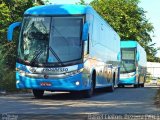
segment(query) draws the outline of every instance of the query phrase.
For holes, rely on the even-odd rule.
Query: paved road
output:
[[[12,113],[19,114],[23,113],[28,114],[76,114],[82,113],[80,114],[87,113],[105,113],[110,114],[115,113],[119,114],[134,113],[150,114],[154,113],[155,114],[160,113],[160,109],[156,108],[154,104],[154,97],[158,88],[157,87],[153,87],[137,88],[128,87],[126,88],[120,88],[116,89],[114,93],[108,93],[100,91],[96,92],[94,96],[91,98],[84,99],[80,99],[72,95],[67,93],[55,94],[49,94],[47,93],[43,99],[34,99],[33,95],[31,94],[22,94],[14,95],[0,96],[0,113]]]

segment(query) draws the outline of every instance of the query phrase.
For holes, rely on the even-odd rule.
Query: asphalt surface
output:
[[[157,108],[154,104],[154,98],[157,91],[158,87],[154,86],[146,86],[143,88],[134,88],[130,87],[122,88],[118,88],[113,92],[112,93],[101,90],[96,91],[93,97],[91,98],[80,98],[76,95],[71,94],[67,93],[45,93],[45,94],[44,98],[40,99],[35,99],[32,94],[23,94],[5,95],[1,95],[0,98],[0,114],[37,114],[42,115],[41,118],[43,118],[43,114],[49,114],[47,115],[55,114],[59,115],[59,114],[63,115],[68,114],[70,115],[75,114],[100,114],[98,113],[105,114],[160,114],[160,108]]]
[[[102,89],[95,92],[94,96],[91,98],[86,98],[78,97],[79,95],[67,93],[54,93],[46,92],[44,97],[41,99],[35,99],[31,93],[26,94],[2,95],[0,97],[0,120],[38,120],[103,120],[101,119],[110,120],[143,120],[160,120],[160,109],[154,103],[154,98],[159,87],[157,86],[149,86],[147,85],[143,88],[134,88],[130,86],[125,88],[117,88],[114,92],[110,93],[111,92],[106,92]]]

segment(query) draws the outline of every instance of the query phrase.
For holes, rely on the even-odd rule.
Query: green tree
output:
[[[77,3],[76,4],[84,5],[88,4],[84,1],[86,0],[81,0]]]
[[[147,53],[147,57],[148,61],[153,61],[157,60],[155,58],[154,60],[157,49],[153,47],[155,45],[149,43],[153,41],[152,40],[149,33],[152,32],[153,32],[153,28],[152,24],[148,21],[145,15],[145,11],[141,8],[138,6],[139,2],[139,0],[93,0],[90,4],[107,22],[117,31],[120,36],[122,40],[135,40],[139,42],[145,49]]]
[[[45,3],[41,0],[36,0],[37,3],[34,2],[36,1],[30,0],[22,0],[24,1],[18,0],[1,0],[0,3],[0,9],[2,6],[2,8],[0,12],[0,20],[1,18],[0,24],[2,27],[2,29],[0,31],[0,40],[2,44],[1,49],[1,54],[3,54],[4,61],[7,66],[8,64],[8,68],[15,68],[16,50],[16,45],[18,41],[19,33],[19,29],[17,29],[14,33],[14,38],[13,42],[8,43],[6,39],[7,33],[7,29],[9,25],[10,24],[17,21],[22,21],[23,14],[25,10],[36,5],[43,4]]]
[[[30,7],[31,7],[35,4],[31,1],[33,0],[23,0],[25,1],[17,0],[3,0],[2,2],[4,6],[5,11],[9,11],[8,12],[6,15],[8,16],[7,20],[8,19],[6,23],[6,17],[4,15],[4,10],[1,10],[2,16],[0,16],[1,21],[4,23],[2,28],[2,31],[0,31],[0,40],[2,43],[1,50],[1,54],[3,54],[3,59],[0,60],[3,60],[3,64],[5,64],[6,65],[8,69],[14,69],[15,67],[16,51],[16,44],[18,39],[19,33],[18,34],[19,30],[17,29],[14,33],[14,38],[13,42],[8,43],[6,39],[8,26],[12,23],[17,21],[21,21],[22,20],[23,12]],[[1,19],[2,18],[4,19]]]
[[[0,89],[3,87],[8,90],[12,90],[15,89],[15,72],[14,67],[15,69],[16,51],[16,45],[18,41],[19,31],[19,29],[17,29],[14,33],[14,38],[13,42],[7,42],[6,35],[7,37],[7,30],[10,24],[17,21],[22,21],[23,14],[25,10],[33,6],[35,6],[35,2],[31,0],[22,0],[24,1],[18,0],[0,0],[0,27],[1,25],[0,32],[0,80],[1,84],[0,85]],[[37,0],[37,5],[40,4],[42,4],[41,0]]]

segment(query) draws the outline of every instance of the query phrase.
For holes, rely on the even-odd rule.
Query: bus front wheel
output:
[[[89,90],[85,90],[83,93],[83,96],[86,98],[90,98],[93,94],[95,89],[96,79],[96,71],[94,70],[92,74],[91,82],[90,85],[90,89]]]
[[[44,90],[34,90],[36,89],[32,90],[33,92],[34,97],[40,99],[38,98],[42,98],[44,93]]]
[[[83,93],[83,95],[85,98],[89,98],[93,95],[94,89],[94,84],[92,79],[91,84],[91,88],[89,90],[85,90]]]
[[[139,84],[134,84],[134,88],[138,88],[139,86]]]

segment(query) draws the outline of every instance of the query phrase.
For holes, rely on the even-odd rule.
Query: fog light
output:
[[[75,84],[78,86],[80,84],[79,80],[78,82],[77,80]]]
[[[21,76],[25,76],[25,73],[23,72],[20,73]]]
[[[21,82],[18,80],[17,79],[16,84],[19,84]]]

